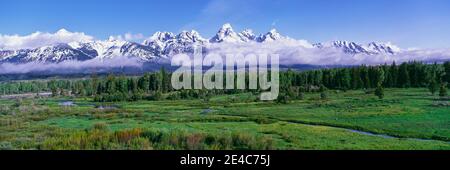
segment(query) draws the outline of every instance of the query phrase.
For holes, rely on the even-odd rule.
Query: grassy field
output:
[[[349,91],[328,91],[328,99],[322,100],[319,93],[307,93],[303,100],[291,101],[287,104],[279,104],[272,102],[255,102],[258,96],[249,93],[234,95],[213,96],[208,103],[201,100],[173,100],[106,103],[95,103],[89,98],[51,98],[12,100],[0,99],[0,149],[7,149],[411,149],[415,150],[430,149],[450,150],[450,114],[449,101],[433,96],[425,89],[386,89],[384,99],[380,100],[372,94],[365,94],[363,90]],[[62,101],[73,101],[76,106],[61,106]]]

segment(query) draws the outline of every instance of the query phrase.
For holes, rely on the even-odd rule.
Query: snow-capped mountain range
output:
[[[103,60],[121,56],[130,57],[136,57],[145,62],[163,59],[167,59],[174,55],[179,53],[192,52],[192,47],[193,43],[202,45],[206,48],[213,44],[215,45],[223,43],[230,44],[271,43],[279,41],[300,41],[281,35],[275,28],[264,34],[255,35],[251,29],[246,29],[241,32],[235,32],[229,23],[223,25],[213,37],[209,39],[203,38],[197,31],[184,31],[178,34],[167,32],[156,32],[142,43],[131,42],[112,38],[105,40],[78,41],[67,43],[61,43],[44,46],[32,49],[20,49],[14,50],[0,49],[0,62],[21,63],[33,62],[54,63],[70,60],[84,61],[92,59],[99,59]],[[373,55],[383,54],[384,55],[393,55],[402,51],[397,47],[389,43],[379,43],[359,44],[354,42],[342,41],[330,41],[332,42],[299,45],[299,48],[312,48],[320,50],[332,49],[336,49],[350,55],[356,54]]]
[[[396,47],[396,46],[389,43],[380,43],[372,42],[366,45],[364,45],[358,44],[354,42],[342,41],[332,41],[334,42],[312,44],[314,46],[321,49],[322,48],[335,48],[342,49],[344,53],[353,54],[365,54],[369,55],[382,54],[388,54],[392,55],[397,53],[401,51],[400,48]]]

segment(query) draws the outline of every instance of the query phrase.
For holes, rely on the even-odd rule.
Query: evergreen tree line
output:
[[[304,92],[323,92],[327,89],[345,90],[356,89],[374,89],[375,94],[381,98],[383,94],[383,88],[395,88],[428,87],[433,94],[438,91],[446,90],[446,83],[450,81],[450,62],[446,62],[442,64],[427,64],[420,62],[408,62],[397,65],[396,63],[374,66],[369,66],[363,65],[354,67],[313,70],[300,72],[289,70],[280,72],[280,100],[287,100],[286,96],[297,98],[301,98]],[[207,100],[210,96],[218,94],[230,94],[250,91],[257,93],[259,90],[223,90],[219,89],[215,90],[179,90],[175,91],[171,86],[171,73],[162,68],[159,72],[146,73],[142,76],[137,77],[133,77],[110,75],[106,77],[98,77],[94,75],[87,79],[67,80],[33,81],[27,81],[5,82],[0,83],[0,93],[4,95],[9,94],[32,93],[47,92],[51,91],[53,96],[66,96],[70,95],[75,96],[86,96],[93,97],[95,101],[132,101],[144,99],[158,100],[162,98],[163,94],[167,94],[167,99],[182,99],[201,98]],[[326,98],[326,94],[321,94],[321,97]],[[248,76],[246,81],[248,84]]]
[[[312,85],[319,86],[323,84],[326,88],[346,90],[351,89],[367,89],[376,88],[379,84],[383,87],[390,88],[428,87],[430,83],[434,83],[438,84],[446,82],[450,82],[450,62],[446,62],[443,64],[425,64],[421,62],[410,62],[397,65],[394,61],[391,65],[369,66],[364,65],[356,67],[315,70],[302,72],[296,72],[289,70],[285,73],[280,75],[281,88],[287,88],[293,86],[310,86]]]

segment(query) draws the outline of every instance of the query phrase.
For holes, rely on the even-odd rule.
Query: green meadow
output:
[[[291,100],[285,104],[257,101],[258,95],[250,93],[212,96],[209,101],[197,99],[185,100],[171,100],[151,101],[143,100],[131,102],[96,102],[91,98],[62,97],[7,99],[0,99],[0,149],[209,149],[255,149],[259,150],[270,149],[282,150],[286,149],[331,150],[351,149],[362,150],[450,150],[450,114],[449,101],[430,94],[427,89],[421,88],[399,89],[385,89],[385,96],[382,100],[372,94],[367,94],[362,90],[345,91],[329,90],[326,99],[321,99],[319,93],[308,93],[300,100]]]

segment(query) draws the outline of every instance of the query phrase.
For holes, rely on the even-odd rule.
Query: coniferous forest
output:
[[[442,64],[427,64],[420,62],[412,62],[404,63],[397,65],[395,62],[390,65],[367,66],[365,65],[353,67],[313,70],[300,72],[289,70],[280,72],[280,92],[291,97],[303,92],[320,91],[322,86],[327,89],[338,90],[346,90],[388,88],[428,88],[433,94],[439,91],[441,86],[445,86],[450,80],[450,62],[446,62]],[[134,101],[144,99],[150,99],[157,100],[165,93],[173,92],[175,90],[171,86],[171,73],[162,68],[159,72],[146,73],[142,76],[130,77],[122,75],[115,75],[111,74],[105,77],[99,77],[94,74],[89,78],[84,79],[68,80],[23,81],[5,82],[0,83],[0,91],[3,95],[10,94],[52,92],[52,96],[93,96],[95,101]],[[181,90],[168,96],[171,99],[183,99],[198,98],[216,94],[232,94],[254,90],[219,90]]]

